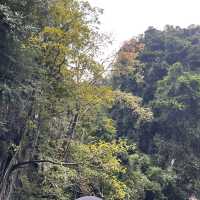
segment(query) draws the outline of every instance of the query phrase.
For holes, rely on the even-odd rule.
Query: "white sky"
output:
[[[200,24],[200,0],[89,0],[92,6],[97,6],[104,9],[104,13],[101,19],[102,24],[101,29],[105,32],[113,33],[115,41],[114,45],[117,49],[121,43],[124,41],[134,36],[136,36],[142,33],[150,26],[154,26],[155,28],[162,29],[166,24],[173,25],[177,25],[181,27],[186,27],[192,24]]]

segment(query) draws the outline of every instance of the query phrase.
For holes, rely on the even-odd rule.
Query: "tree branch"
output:
[[[81,164],[79,163],[67,163],[57,162],[49,160],[29,160],[31,161],[26,161],[18,163],[12,166],[11,172],[12,172],[17,169],[25,165],[27,165],[37,163],[50,163],[55,165],[68,166],[75,166]]]

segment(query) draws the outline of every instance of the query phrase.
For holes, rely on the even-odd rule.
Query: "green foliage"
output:
[[[200,161],[199,157],[200,149],[199,145],[200,141],[200,87],[199,52],[200,28],[194,25],[184,30],[178,27],[166,26],[163,32],[151,27],[141,37],[125,42],[119,51],[113,65],[111,80],[107,80],[104,66],[98,61],[102,51],[101,46],[109,42],[109,38],[98,31],[100,9],[91,7],[87,1],[65,0],[46,1],[38,0],[24,1],[14,0],[2,0],[0,4],[0,155],[0,199],[10,200],[41,199],[53,199],[57,200],[74,199],[86,195],[94,195],[111,200],[162,200],[166,199],[175,200],[184,200],[193,195],[200,197]]]
[[[126,43],[121,49],[114,65],[113,80],[117,77],[119,81],[113,81],[114,88],[119,88],[127,92],[131,92],[140,96],[144,107],[151,107],[154,117],[149,123],[144,123],[137,131],[133,131],[133,127],[127,130],[127,124],[130,125],[130,119],[128,123],[122,123],[120,119],[125,119],[129,112],[125,111],[122,116],[117,121],[122,125],[118,127],[117,131],[123,133],[122,135],[137,142],[142,151],[149,154],[155,162],[156,166],[153,166],[148,172],[148,178],[152,179],[153,183],[150,190],[146,192],[146,199],[187,199],[192,193],[199,197],[199,189],[196,187],[200,180],[196,170],[193,170],[194,163],[198,162],[199,146],[199,91],[200,87],[199,83],[199,62],[198,57],[199,53],[199,26],[191,26],[186,29],[182,29],[179,27],[166,26],[163,32],[151,27],[136,42],[143,44],[143,49],[139,51],[135,57],[131,57],[128,63],[123,62],[122,55],[127,53]],[[135,63],[139,63],[140,69],[135,70]],[[129,45],[135,46],[135,41],[130,40]],[[116,70],[123,71],[127,73],[116,74]],[[138,82],[138,72],[140,75],[142,82]],[[135,49],[131,49],[129,53],[135,53]],[[116,113],[121,110],[118,108],[114,108]],[[131,135],[127,133],[130,129]],[[161,172],[161,167],[165,172]],[[195,174],[195,178],[191,177]]]

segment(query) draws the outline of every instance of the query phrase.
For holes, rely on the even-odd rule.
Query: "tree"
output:
[[[162,194],[166,195],[169,199],[182,199],[189,198],[194,192],[198,197],[199,193],[198,185],[199,181],[198,173],[198,157],[199,147],[198,142],[199,129],[198,125],[199,89],[199,66],[198,62],[199,34],[199,26],[192,26],[182,30],[180,27],[166,26],[163,31],[156,30],[155,28],[151,27],[138,39],[138,43],[142,43],[143,47],[134,58],[129,56],[128,62],[122,61],[127,59],[120,56],[122,50],[126,55],[126,43],[118,53],[117,62],[114,62],[113,83],[115,88],[119,88],[127,92],[138,95],[142,98],[142,104],[146,107],[151,107],[154,117],[151,121],[142,125],[135,132],[135,128],[130,126],[130,122],[121,123],[129,115],[129,111],[125,110],[122,117],[117,118],[117,122],[122,125],[118,127],[117,131],[126,137],[134,141],[138,141],[138,145],[143,152],[149,154],[155,161],[156,166],[159,166],[164,169],[172,169],[177,176],[173,184],[166,186],[162,186]],[[136,45],[134,41],[130,40],[129,46]],[[135,50],[131,48],[129,55],[134,54]],[[156,198],[154,195],[147,198]],[[193,169],[194,163],[197,168]],[[133,134],[127,134],[128,131]],[[169,196],[169,193],[174,194]]]

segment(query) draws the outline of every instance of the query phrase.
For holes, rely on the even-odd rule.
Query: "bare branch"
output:
[[[64,163],[60,162],[57,162],[49,160],[29,160],[31,161],[26,161],[18,163],[12,166],[11,172],[12,171],[13,171],[24,166],[25,165],[27,165],[37,163],[50,163],[55,165],[66,166],[75,166],[81,164],[79,163],[68,163],[62,162]]]

